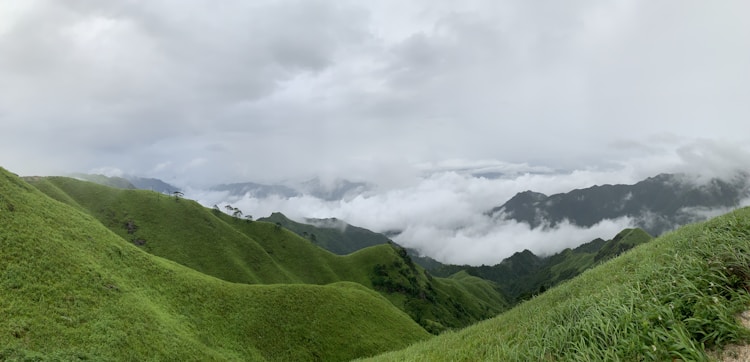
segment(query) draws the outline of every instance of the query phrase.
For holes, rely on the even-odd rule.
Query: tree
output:
[[[243,214],[243,213],[239,208],[235,208],[233,209],[233,213],[232,215],[236,218],[241,218]]]
[[[277,230],[277,231],[282,229],[282,226],[280,222],[276,222],[275,225],[275,230]]]
[[[220,213],[221,211],[218,205],[214,204],[216,205],[213,205],[213,212],[216,214]]]
[[[227,204],[226,206],[225,204],[225,208],[228,212],[232,212],[234,211],[234,207],[230,206],[232,205]]]
[[[253,219],[252,215],[245,215],[245,218],[247,223],[251,223],[253,220]]]
[[[176,201],[180,200],[178,199],[184,196],[184,193],[180,191],[175,191],[171,194],[175,197],[175,201]]]

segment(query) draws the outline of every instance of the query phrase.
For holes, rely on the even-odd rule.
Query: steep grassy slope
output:
[[[90,216],[49,198],[5,170],[0,169],[0,320],[0,359],[67,360],[315,360],[345,360],[403,346],[428,336],[422,328],[378,294],[355,283],[338,283],[326,286],[304,285],[249,285],[228,283],[146,253],[111,232]]]
[[[108,228],[123,238],[143,247],[147,251],[155,255],[167,258],[199,271],[228,281],[246,283],[275,283],[298,282],[299,280],[282,268],[255,242],[236,230],[230,225],[207,212],[205,208],[194,202],[143,190],[118,189],[64,177],[52,177],[36,179],[26,179],[34,186],[60,201],[69,202],[86,210]],[[68,197],[59,196],[60,192]]]
[[[701,224],[690,225],[639,246],[492,319],[455,333],[448,333],[398,352],[388,353],[373,359],[385,361],[466,361],[587,360],[598,361],[679,360],[692,361],[707,360],[706,349],[748,340],[749,334],[735,319],[737,312],[748,308],[750,298],[750,208],[745,208]]]
[[[335,255],[316,246],[305,239],[275,224],[240,220],[216,210],[210,210],[192,201],[170,197],[149,191],[116,189],[64,177],[27,179],[39,189],[62,201],[86,210],[114,232],[151,253],[174,261],[199,271],[228,281],[253,284],[288,283],[326,284],[344,281],[354,282],[379,291],[393,303],[434,334],[448,328],[462,327],[493,316],[506,309],[507,303],[492,283],[474,283],[472,289],[461,286],[462,280],[452,279],[432,278],[419,267],[414,265],[400,249],[387,244],[364,249],[346,256]]]

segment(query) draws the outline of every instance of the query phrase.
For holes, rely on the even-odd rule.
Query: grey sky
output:
[[[226,200],[220,195],[196,191],[212,183],[345,178],[381,185],[372,193],[336,203],[307,198],[231,201],[257,217],[279,210],[296,217],[336,217],[379,231],[403,229],[402,242],[451,262],[490,263],[524,248],[549,253],[597,237],[611,238],[629,220],[613,220],[586,231],[567,225],[549,232],[532,231],[523,225],[490,223],[482,213],[525,189],[551,193],[604,183],[630,183],[662,172],[691,171],[709,177],[750,165],[750,2],[667,0],[558,1],[496,0],[451,1],[197,0],[104,1],[92,0],[0,0],[0,166],[22,175],[79,172],[126,173],[159,178],[191,189],[195,198],[209,205]],[[513,174],[511,178],[489,180],[467,176],[466,169]]]
[[[744,1],[485,1],[283,1],[11,1],[0,1],[0,165],[21,174],[43,174],[109,168],[195,184],[245,180],[268,181],[324,174],[363,179],[414,170],[415,165],[453,160],[496,160],[557,168],[605,167],[658,150],[670,152],[697,139],[744,144],[749,140],[750,90],[750,5]]]

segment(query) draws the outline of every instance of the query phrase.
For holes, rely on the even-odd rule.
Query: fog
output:
[[[187,194],[204,204],[229,203],[258,218],[278,211],[297,221],[305,222],[305,218],[335,218],[378,232],[400,232],[393,240],[443,262],[458,264],[495,264],[516,252],[528,249],[538,255],[548,255],[598,238],[609,239],[624,228],[634,226],[634,219],[605,220],[590,228],[583,228],[564,222],[556,226],[531,229],[528,224],[505,220],[494,220],[485,212],[502,204],[519,192],[529,190],[545,193],[549,195],[602,184],[631,184],[662,172],[683,173],[685,178],[697,183],[715,177],[726,178],[743,169],[750,157],[743,146],[700,141],[678,147],[674,152],[633,159],[612,168],[565,171],[554,171],[548,168],[488,161],[463,163],[456,160],[438,165],[420,166],[421,177],[415,175],[410,183],[391,187],[376,187],[364,193],[342,200],[326,201],[307,195],[289,198],[274,196],[263,198],[229,196],[228,194],[190,189]],[[697,219],[722,214],[730,209],[715,210],[695,208],[682,211]],[[506,176],[496,178],[476,177],[489,171],[505,171]]]

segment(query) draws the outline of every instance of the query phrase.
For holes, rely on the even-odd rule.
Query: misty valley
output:
[[[561,222],[586,229],[610,219],[627,219],[629,228],[583,241],[571,234],[545,234],[575,240],[549,240],[559,247],[541,255],[524,248],[492,264],[454,265],[408,243],[402,230],[373,231],[337,218],[291,218],[280,212],[254,218],[237,207],[245,198],[256,202],[278,198],[314,197],[329,203],[364,197],[375,185],[339,181],[340,188],[300,187],[246,183],[215,187],[228,202],[209,205],[190,200],[190,193],[157,179],[80,174],[63,177],[22,177],[2,170],[0,193],[3,253],[1,302],[7,319],[2,325],[0,357],[4,360],[142,359],[345,360],[369,357],[385,360],[522,359],[542,352],[565,360],[582,353],[598,359],[662,359],[680,354],[690,361],[719,353],[726,345],[743,341],[744,326],[727,322],[750,303],[750,209],[742,208],[750,196],[749,175],[739,172],[726,179],[702,179],[680,174],[663,174],[629,185],[602,185],[550,195],[523,191],[479,215],[502,225],[509,220],[527,225],[528,230],[554,230]],[[570,342],[582,335],[617,339],[602,341],[579,339],[580,346]],[[661,274],[676,278],[663,282]]]
[[[509,0],[433,1],[246,0],[242,1],[0,0],[0,362],[125,361],[723,361],[750,361],[750,1],[544,1]]]

